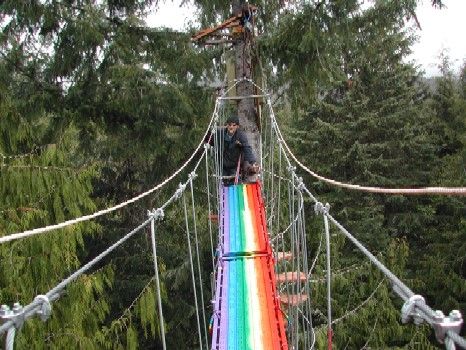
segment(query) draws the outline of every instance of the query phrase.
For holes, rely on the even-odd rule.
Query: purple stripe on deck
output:
[[[213,319],[212,342],[212,350],[219,349],[217,345],[217,341],[219,325],[221,318],[221,310],[219,301],[221,300],[221,282],[223,279],[222,272],[223,274],[221,263],[218,264],[216,279],[216,287],[214,307],[213,314]]]
[[[228,290],[229,268],[230,263],[226,262],[222,262],[224,267],[223,274],[222,288],[221,297],[221,305],[222,315],[220,323],[220,337],[219,341],[220,349],[227,349],[228,341],[227,337],[228,335]]]
[[[221,309],[222,311],[220,327],[220,337],[219,341],[220,349],[227,349],[228,321],[228,289],[229,267],[229,263],[221,261],[220,263],[223,268],[222,284],[221,293]],[[222,210],[223,218],[223,249],[222,253],[229,252],[230,248],[230,227],[229,223],[230,219],[230,210],[229,205],[228,194],[229,188],[224,186],[223,191],[223,206]]]
[[[221,227],[220,231],[222,235],[221,246],[219,250],[218,263],[218,269],[216,279],[216,289],[215,300],[214,319],[212,339],[212,350],[223,349],[227,349],[228,321],[228,288],[229,266],[228,262],[222,261],[222,255],[230,250],[230,231],[229,226],[230,215],[228,201],[228,187],[221,186],[220,190],[222,194],[221,199],[222,200],[220,209],[221,215],[221,219],[220,223]]]
[[[230,250],[230,229],[229,225],[230,215],[228,196],[228,187],[224,187],[223,190],[223,206],[222,210],[223,222],[223,249],[222,253],[229,252]]]

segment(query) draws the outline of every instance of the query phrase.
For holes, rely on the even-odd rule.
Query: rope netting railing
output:
[[[311,274],[320,250],[310,251],[307,237],[306,218],[309,214],[306,210],[306,199],[299,184],[292,174],[293,168],[287,164],[284,152],[277,141],[276,132],[272,127],[270,110],[264,109],[261,116],[262,138],[262,177],[267,216],[267,223],[274,255],[278,295],[282,311],[286,319],[286,329],[289,347],[296,349],[314,349],[316,342],[316,336],[314,330],[312,311],[311,288]]]
[[[434,187],[415,189],[392,189],[362,186],[346,184],[320,176],[303,165],[294,155],[287,144],[279,127],[269,98],[266,102],[267,107],[263,113],[268,115],[263,118],[263,134],[264,164],[262,170],[266,192],[268,214],[273,218],[269,223],[273,241],[276,249],[283,251],[287,248],[291,248],[292,261],[287,263],[288,269],[299,274],[303,270],[299,260],[294,254],[300,253],[301,259],[314,259],[310,269],[305,271],[308,278],[303,277],[304,283],[309,284],[311,274],[321,250],[322,235],[314,256],[301,254],[304,250],[295,249],[301,239],[296,234],[303,223],[296,211],[301,210],[300,199],[303,196],[314,205],[315,214],[323,217],[326,252],[327,318],[328,349],[332,347],[332,325],[336,323],[332,319],[331,291],[330,230],[330,224],[346,237],[380,271],[390,283],[395,293],[405,302],[401,311],[403,324],[412,321],[417,324],[425,322],[433,327],[437,340],[449,349],[454,349],[455,344],[461,347],[466,347],[466,340],[459,335],[463,320],[460,312],[454,309],[447,317],[440,311],[434,311],[425,302],[423,297],[415,294],[396,276],[372,254],[329,213],[330,206],[322,204],[309,190],[297,174],[295,164],[311,175],[329,184],[350,189],[377,193],[394,194],[409,194],[462,195],[466,194],[466,188],[452,188]],[[290,183],[296,192],[289,190],[288,198],[282,194],[284,183]],[[364,306],[374,295],[380,286],[380,283],[369,298],[356,307],[352,314]],[[281,210],[282,202],[286,202],[289,211],[288,215],[278,214]],[[302,307],[296,306],[292,322],[298,322],[297,316]],[[286,295],[292,295],[291,291],[285,287]],[[286,226],[282,224],[283,217],[287,217]],[[345,315],[336,319],[340,321],[350,315]],[[295,334],[301,331],[294,329]],[[303,240],[307,240],[305,232]],[[292,330],[291,339],[294,336]]]

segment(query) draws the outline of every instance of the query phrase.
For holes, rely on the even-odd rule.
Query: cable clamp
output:
[[[406,301],[402,307],[401,312],[401,317],[402,323],[407,323],[411,321],[412,321],[417,325],[421,324],[423,321],[423,319],[419,313],[415,310],[416,304],[420,303],[425,304],[425,299],[420,295],[413,295],[407,300]]]
[[[317,215],[320,214],[321,214],[325,215],[329,213],[330,208],[330,204],[328,203],[325,204],[325,206],[320,202],[316,202],[314,206],[314,210]]]
[[[186,184],[184,184],[180,183],[177,190],[176,191],[174,195],[174,198],[177,199],[181,198],[182,195],[186,188]]]
[[[294,173],[296,171],[296,167],[294,166],[288,166],[287,169],[289,172]]]
[[[197,176],[197,175],[194,171],[189,174],[189,179],[190,181],[195,179]]]
[[[0,308],[0,324],[7,323],[5,322],[12,321],[14,325],[14,326],[17,330],[21,329],[23,325],[25,320],[25,316],[23,307],[18,303],[14,303],[12,309],[6,305],[2,305]]]
[[[446,318],[441,310],[436,310],[433,317],[433,321],[432,326],[434,329],[436,338],[439,343],[443,344],[448,331],[451,331],[459,335],[463,324],[463,320],[461,312],[458,310],[452,310],[447,318]]]
[[[205,144],[204,142],[204,149],[207,151],[211,149],[212,147],[212,145],[206,142]]]
[[[154,217],[152,218],[156,221],[165,219],[164,218],[164,210],[161,208],[157,208],[159,209],[153,209],[151,215]]]
[[[40,319],[45,322],[50,317],[52,309],[51,304],[49,298],[45,295],[37,295],[34,300],[36,302],[40,303],[40,309],[37,313]]]
[[[11,310],[10,309],[8,305],[3,304],[3,305],[0,306],[0,324],[3,324],[12,319],[13,315],[13,311]]]
[[[297,189],[301,191],[304,191],[305,187],[303,180],[303,178],[301,177],[297,177],[296,181],[297,183]]]

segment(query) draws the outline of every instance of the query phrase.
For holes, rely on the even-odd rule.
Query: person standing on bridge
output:
[[[238,178],[242,169],[243,177],[246,177],[251,174],[255,174],[259,171],[259,167],[256,163],[256,159],[252,151],[245,133],[239,129],[239,118],[236,116],[231,116],[227,119],[225,128],[219,129],[217,133],[217,140],[223,140],[223,151],[222,155],[223,159],[223,163],[222,176],[227,177],[233,177]]]

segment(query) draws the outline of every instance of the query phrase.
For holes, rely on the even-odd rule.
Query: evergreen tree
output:
[[[98,3],[77,1],[35,2],[26,5],[12,0],[1,3],[0,11],[4,17],[1,39],[3,64],[2,79],[9,77],[19,86],[13,102],[25,105],[18,115],[28,120],[31,128],[14,130],[9,123],[16,123],[12,118],[3,124],[4,130],[19,137],[35,137],[37,141],[29,141],[29,148],[24,144],[18,152],[5,149],[4,154],[20,154],[22,150],[33,150],[35,144],[55,144],[64,154],[57,166],[67,168],[72,158],[73,168],[56,173],[74,177],[75,185],[59,180],[66,194],[74,194],[73,187],[82,182],[87,195],[101,208],[120,202],[151,187],[172,173],[190,154],[211,114],[212,98],[210,91],[200,88],[199,80],[205,80],[209,75],[205,62],[211,58],[205,54],[199,55],[191,48],[188,35],[165,29],[146,28],[143,18],[154,1],[128,1]],[[158,337],[156,330],[158,319],[154,309],[146,310],[144,305],[153,295],[153,286],[147,287],[132,309],[126,311],[153,276],[150,245],[146,235],[141,235],[104,262],[107,268],[115,271],[112,290],[105,289],[110,295],[106,298],[95,298],[103,311],[96,310],[94,317],[82,317],[93,325],[75,325],[78,338],[68,337],[69,347],[76,347],[79,342],[94,337],[97,343],[85,347],[135,347],[138,343],[152,349],[152,339]],[[94,236],[83,239],[77,234],[76,239],[85,249],[72,260],[74,269],[83,260],[91,258],[147,218],[147,209],[160,205],[176,186],[175,184],[162,193],[99,221],[106,228]],[[36,221],[28,227],[58,222],[84,213],[84,207],[40,222]],[[175,323],[181,320],[194,329],[195,319],[179,312],[173,307],[173,315],[165,315]],[[85,169],[90,174],[82,178],[76,176],[75,167]],[[176,236],[170,236],[172,245],[183,247]],[[191,295],[187,292],[183,297],[187,306],[192,304]],[[49,266],[58,264],[68,272],[71,267],[54,260]],[[176,266],[168,262],[170,270],[186,269],[186,265]],[[165,298],[167,308],[181,302]],[[76,309],[85,309],[89,302],[75,304]],[[44,126],[42,131],[36,130],[31,120]],[[180,343],[192,337],[190,331],[181,337]],[[51,198],[58,209],[60,204],[58,195]],[[103,292],[102,282],[91,287]],[[51,346],[60,346],[60,341],[51,339]],[[182,288],[188,290],[190,280],[186,279]],[[52,185],[39,188],[46,194]],[[162,267],[169,255],[159,260]],[[37,344],[44,344],[43,338],[37,337]],[[71,142],[71,152],[63,149]],[[95,233],[98,226],[89,224]],[[18,254],[18,258],[26,259],[27,255]],[[11,226],[7,233],[16,231]],[[61,270],[61,279],[66,273]],[[46,282],[53,284],[57,279]],[[99,333],[95,332],[105,324]]]
[[[301,4],[278,18],[276,28],[263,42],[263,49],[269,53],[280,85],[287,85],[287,107],[281,112],[282,122],[288,129],[287,136],[293,135],[293,148],[301,159],[316,172],[339,181],[379,187],[420,187],[437,183],[433,170],[438,164],[431,135],[435,124],[426,102],[426,95],[419,86],[417,74],[413,67],[403,62],[413,40],[410,32],[405,29],[405,19],[414,13],[416,2],[377,1],[370,9],[362,10],[358,1]],[[374,253],[381,252],[380,258],[415,290],[420,289],[426,278],[422,279],[419,269],[419,256],[435,212],[431,198],[409,198],[401,196],[387,196],[350,192],[326,185],[309,178],[321,199],[332,203],[332,213]],[[335,340],[339,347],[373,346],[377,348],[406,347],[421,343],[425,348],[432,347],[428,339],[431,331],[426,327],[419,332],[412,327],[399,325],[400,300],[390,298],[389,287],[383,286],[378,289],[374,304],[369,303],[349,322],[338,325]],[[362,301],[374,290],[378,275],[370,271],[363,271],[357,276],[353,273],[335,282],[333,301],[337,316],[342,313],[348,300],[349,286],[352,299]],[[350,243],[340,242],[333,247],[333,265],[337,269],[360,264],[361,258]],[[315,301],[318,310],[325,310],[325,301],[318,297]],[[375,323],[371,309],[382,317]]]
[[[428,229],[425,233],[419,251],[423,253],[418,261],[422,268],[417,269],[418,280],[422,282],[420,287],[423,293],[436,308],[448,312],[453,309],[464,310],[466,306],[464,259],[466,246],[464,240],[466,208],[466,199],[460,198],[437,197],[433,199],[432,212],[428,221]],[[466,179],[464,169],[466,150],[465,146],[466,134],[466,100],[464,92],[464,81],[465,67],[463,67],[459,81],[454,75],[450,67],[448,56],[444,52],[441,56],[440,69],[442,75],[436,79],[436,84],[430,105],[434,113],[433,121],[435,126],[431,135],[438,161],[437,166],[432,168],[433,177],[437,184],[444,186],[466,186]]]
[[[51,116],[45,111],[44,104],[48,97],[46,92],[39,96],[21,75],[11,74],[10,65],[4,60],[0,60],[0,152],[3,156],[0,171],[0,236],[55,223],[89,213],[96,208],[91,196],[93,178],[97,175],[94,167],[77,164],[73,159],[78,143],[76,128],[70,126],[64,130],[51,132]],[[0,245],[0,303],[9,304],[19,302],[24,305],[31,302],[37,294],[44,294],[79,266],[85,238],[98,232],[101,228],[94,223],[83,223],[53,232]],[[17,334],[16,348],[46,348],[59,349],[75,347],[92,348],[95,334],[100,330],[99,326],[108,311],[108,302],[103,297],[112,280],[111,270],[104,269],[80,277],[54,305],[54,312],[46,324],[37,319],[26,323],[23,330]]]

